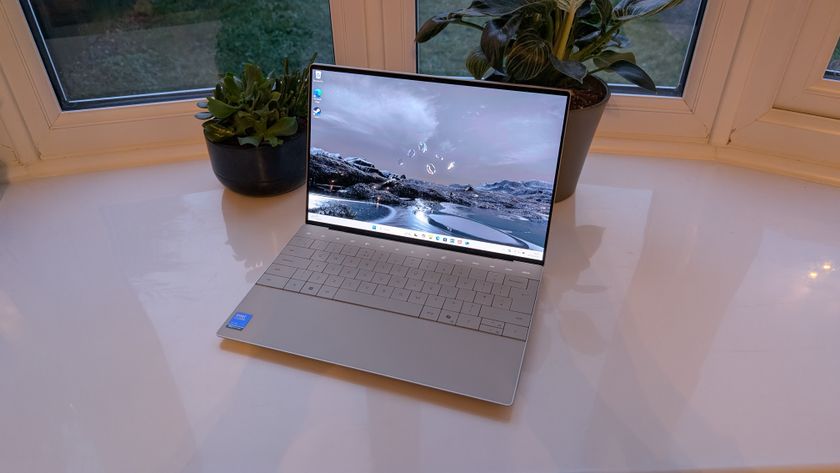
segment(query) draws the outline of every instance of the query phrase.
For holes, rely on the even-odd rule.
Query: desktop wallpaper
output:
[[[553,183],[565,115],[566,97],[504,90],[467,87],[329,71],[315,71],[313,81],[311,144],[309,167],[309,212],[494,243],[525,249],[542,250],[545,244]]]

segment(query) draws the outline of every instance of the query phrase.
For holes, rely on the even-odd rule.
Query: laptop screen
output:
[[[315,66],[311,69],[310,154],[308,169],[308,222],[417,241],[432,245],[542,263],[569,95],[563,92],[508,88],[476,81],[472,82]]]

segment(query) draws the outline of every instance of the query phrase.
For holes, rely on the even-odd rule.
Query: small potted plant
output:
[[[655,85],[647,73],[638,66],[633,52],[617,51],[627,45],[627,39],[620,30],[628,22],[655,14],[679,4],[683,0],[620,0],[615,6],[611,0],[475,0],[465,8],[437,15],[425,21],[417,32],[416,41],[420,43],[430,40],[450,24],[460,25],[481,30],[480,44],[466,57],[466,69],[477,79],[481,79],[571,89],[571,111],[566,123],[566,133],[554,201],[563,200],[573,194],[593,137],[610,95],[608,84],[592,74],[605,70],[614,72],[644,89],[656,91]]]
[[[214,172],[221,183],[233,191],[248,195],[275,195],[295,189],[304,182],[306,157],[306,119],[308,112],[308,67],[292,70],[285,59],[282,74],[276,76],[272,74],[265,75],[258,65],[244,64],[241,77],[226,73],[214,88],[213,95],[196,105],[206,110],[196,113],[196,118],[203,120],[204,135]]]

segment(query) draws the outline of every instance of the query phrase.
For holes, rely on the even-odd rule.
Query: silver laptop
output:
[[[303,224],[218,331],[219,336],[501,404],[513,404],[541,278],[569,97],[564,91],[315,64],[311,67],[307,199]]]

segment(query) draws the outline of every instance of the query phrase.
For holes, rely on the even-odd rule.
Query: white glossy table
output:
[[[710,163],[592,156],[576,196],[556,207],[546,274],[515,405],[508,409],[335,366],[216,339],[216,329],[303,220],[303,192],[257,200],[222,190],[205,161],[32,181],[4,188],[0,200],[0,472],[525,472],[750,469],[823,465],[826,470],[840,470],[840,216],[840,189]]]

